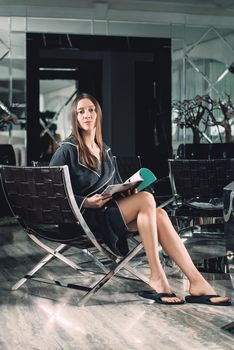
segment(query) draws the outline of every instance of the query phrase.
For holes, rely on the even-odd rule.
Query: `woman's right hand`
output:
[[[106,195],[96,194],[94,195],[86,198],[83,206],[86,208],[100,208],[106,204],[112,197],[111,195]]]

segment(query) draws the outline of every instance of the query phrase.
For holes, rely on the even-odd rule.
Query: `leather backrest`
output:
[[[14,214],[22,223],[31,224],[56,224],[73,223],[77,221],[73,213],[70,203],[67,185],[64,173],[64,167],[30,167],[4,166],[1,169],[1,175],[4,189],[7,199]]]
[[[198,159],[194,160],[184,159],[170,159],[169,164],[171,183],[174,187],[174,192],[186,199],[197,197],[211,199],[209,198],[222,197],[223,193],[223,188],[229,183],[234,180],[234,159],[216,159],[204,160]]]

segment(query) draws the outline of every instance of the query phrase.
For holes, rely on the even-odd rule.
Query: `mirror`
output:
[[[177,157],[178,153],[179,145],[183,144],[200,143],[233,143],[234,131],[234,111],[233,107],[234,85],[234,79],[230,68],[233,62],[234,38],[234,32],[227,29],[203,28],[186,27],[184,39],[173,41],[173,71],[172,75],[173,87],[173,93],[172,100],[176,103],[176,107],[172,111],[172,134],[173,152]],[[200,121],[198,113],[203,108],[204,114]],[[178,81],[182,82],[180,88],[176,87]],[[199,135],[194,140],[194,131]]]
[[[25,51],[26,37],[24,31],[23,33],[15,32],[10,30],[10,23],[8,18],[1,18],[0,23],[0,163],[3,164],[15,163],[20,165],[24,165],[27,163],[26,156],[26,83],[25,60]],[[12,145],[16,154],[13,162],[11,154],[11,147],[6,147],[10,152],[6,154],[6,149],[4,145]]]

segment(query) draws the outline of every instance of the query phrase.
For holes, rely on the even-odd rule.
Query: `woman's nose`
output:
[[[87,114],[87,110],[85,110],[83,116],[86,117],[87,117],[88,113]]]
[[[92,113],[88,110],[86,110],[84,114],[84,117],[87,118],[92,118],[93,117]]]

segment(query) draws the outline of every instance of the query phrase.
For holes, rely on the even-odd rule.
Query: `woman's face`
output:
[[[95,129],[96,128],[96,124],[97,114],[95,108],[95,106],[91,100],[87,98],[84,98],[79,101],[77,105],[77,115],[78,125],[82,130],[87,131],[91,131]]]

